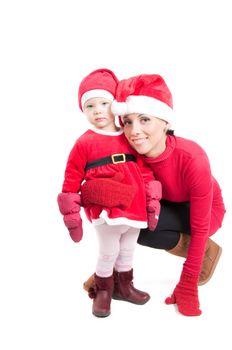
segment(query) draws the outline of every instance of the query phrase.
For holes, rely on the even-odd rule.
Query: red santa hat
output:
[[[114,100],[116,91],[116,87],[118,82],[118,80],[114,73],[108,69],[102,68],[96,70],[92,72],[83,79],[80,84],[78,94],[78,100],[80,109],[82,110],[85,103],[88,99],[98,97],[102,97],[112,101]]]
[[[171,124],[172,123],[173,107],[172,95],[164,80],[160,75],[154,74],[151,75],[147,74],[137,76],[127,79],[123,80],[118,83],[115,100],[113,101],[111,109],[114,114],[121,116],[133,113],[147,114],[164,120]]]

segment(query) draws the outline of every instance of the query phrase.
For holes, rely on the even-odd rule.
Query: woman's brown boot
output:
[[[209,238],[207,242],[204,256],[199,280],[198,285],[203,285],[207,283],[209,281],[213,274],[219,260],[222,252],[222,248],[211,239]]]
[[[100,317],[105,317],[109,316],[111,311],[110,308],[112,298],[113,286],[114,285],[113,280],[113,276],[107,277],[106,278],[100,277],[95,274],[94,277],[95,287],[94,285],[95,292],[92,309],[92,312],[95,316]]]
[[[140,305],[144,304],[150,299],[150,295],[147,293],[134,288],[132,280],[133,280],[133,269],[129,270],[131,271],[121,272],[114,271],[114,282],[113,299],[127,301],[136,304],[140,304]]]
[[[94,274],[92,275],[88,278],[89,279],[85,281],[83,285],[83,289],[88,292],[89,292],[90,288],[93,288],[95,283],[94,282]]]
[[[202,285],[208,282],[212,276],[216,267],[222,252],[222,248],[211,239],[209,237],[206,244],[205,252],[202,264],[199,280],[198,285]],[[178,256],[186,258],[190,241],[190,235],[184,234],[185,233],[180,233],[180,238],[176,246],[170,250],[167,250],[168,253]]]
[[[186,258],[187,256],[188,249],[190,241],[190,235],[182,233],[180,233],[180,237],[178,242],[177,245],[173,248],[169,250],[166,251],[169,253],[178,256]]]

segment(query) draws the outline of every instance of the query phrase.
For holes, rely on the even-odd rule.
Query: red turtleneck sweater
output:
[[[191,240],[187,258],[184,264],[184,271],[190,273],[199,275],[204,254],[205,245],[208,237],[217,231],[221,225],[225,211],[220,188],[216,180],[212,175],[208,158],[205,152],[199,145],[192,141],[180,137],[172,136],[167,136],[166,145],[166,150],[159,156],[155,158],[149,157],[145,157],[145,162],[152,168],[155,178],[160,181],[162,185],[163,199],[174,202],[181,202],[190,201],[190,214]]]

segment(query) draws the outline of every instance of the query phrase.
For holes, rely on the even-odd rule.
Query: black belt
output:
[[[98,159],[87,163],[85,169],[86,170],[104,165],[109,164],[114,164],[123,163],[127,162],[132,161],[136,162],[136,158],[134,155],[128,154],[113,154],[113,155]]]

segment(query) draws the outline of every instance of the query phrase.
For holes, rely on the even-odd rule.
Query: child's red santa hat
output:
[[[118,84],[118,80],[114,73],[108,69],[102,68],[96,70],[92,72],[83,79],[80,84],[78,94],[78,100],[80,109],[83,110],[83,107],[86,101],[92,98],[101,97],[105,98],[111,101],[113,101],[115,97],[117,82]]]
[[[155,74],[151,75],[147,74],[137,76],[127,79],[123,80],[118,83],[116,94],[116,98],[113,102],[111,107],[112,111],[115,115],[122,116],[133,113],[147,114],[164,120],[171,124],[172,123],[173,107],[172,95],[163,78],[159,75]]]

